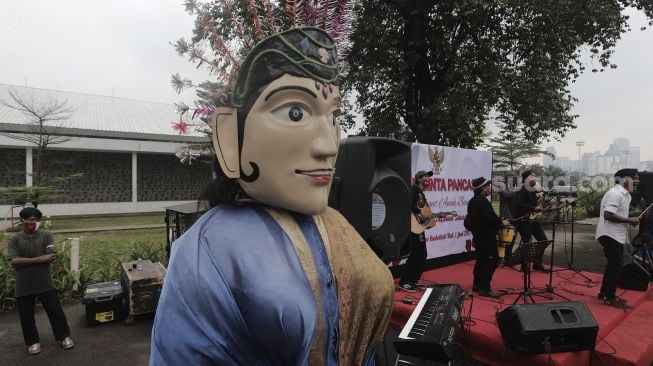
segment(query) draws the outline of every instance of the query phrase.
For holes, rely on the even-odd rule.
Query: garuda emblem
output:
[[[429,158],[432,164],[432,170],[436,175],[441,173],[442,169],[442,164],[444,160],[445,156],[444,148],[443,148],[439,150],[437,148],[433,148],[429,146]]]

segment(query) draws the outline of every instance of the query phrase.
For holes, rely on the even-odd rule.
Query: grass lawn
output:
[[[109,251],[124,260],[128,259],[131,249],[135,242],[147,242],[159,244],[165,246],[166,240],[166,232],[165,228],[156,228],[158,229],[110,231],[67,234],[54,234],[55,243],[60,243],[66,240],[70,243],[69,238],[76,237],[82,238],[80,245],[80,257],[89,259],[93,259],[97,257],[102,257],[101,252]]]
[[[125,230],[115,231],[89,232],[53,234],[56,245],[65,241],[70,242],[69,238],[76,237],[82,238],[80,246],[80,256],[82,260],[101,257],[103,252],[108,251],[122,259],[127,259],[135,242],[157,243],[165,247],[166,239],[166,228],[158,228],[154,229]],[[53,218],[53,224],[51,229],[60,229],[83,228],[102,226],[140,225],[145,224],[163,223],[163,214],[156,215],[143,215],[111,217],[99,217],[72,219],[61,219]],[[7,243],[10,233],[6,233],[5,239],[0,239],[0,251],[6,253]]]
[[[49,230],[75,229],[97,227],[107,227],[133,225],[160,224],[164,224],[165,214],[161,213],[155,214],[148,214],[128,216],[89,217],[63,218],[52,217],[52,224]]]

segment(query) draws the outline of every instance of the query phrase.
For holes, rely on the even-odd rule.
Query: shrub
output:
[[[587,191],[583,190],[584,191],[579,191],[578,196],[577,204],[578,208],[582,209],[588,217],[598,217],[600,213],[600,203],[604,194],[608,190],[591,190]]]
[[[13,306],[15,302],[14,296],[15,280],[14,271],[13,267],[10,262],[5,259],[7,254],[5,250],[0,250],[0,254],[2,257],[0,261],[0,312],[10,310]]]
[[[135,261],[139,259],[148,260],[154,263],[161,262],[165,267],[166,263],[166,253],[164,245],[160,242],[148,240],[146,241],[138,241],[134,242],[131,251],[130,256],[130,260]]]
[[[65,241],[56,245],[56,249],[57,255],[55,260],[51,264],[51,271],[54,283],[58,290],[60,298],[65,301],[71,299],[76,295],[73,289],[74,284],[79,281],[82,269],[72,271],[70,265],[70,247]]]

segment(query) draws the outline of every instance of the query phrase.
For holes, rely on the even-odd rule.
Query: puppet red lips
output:
[[[331,181],[333,174],[333,169],[317,169],[313,170],[296,170],[295,172],[298,174],[304,175],[309,177],[315,181],[321,183],[328,183]]]

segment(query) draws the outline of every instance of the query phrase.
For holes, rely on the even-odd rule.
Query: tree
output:
[[[179,93],[186,88],[197,88],[198,99],[194,108],[179,103],[180,122],[175,124],[183,130],[190,126],[195,126],[210,134],[210,127],[205,123],[213,108],[230,104],[230,93],[240,65],[253,46],[266,37],[286,29],[297,26],[315,26],[323,29],[331,35],[339,49],[339,57],[343,59],[349,48],[349,34],[351,27],[353,0],[308,0],[304,1],[288,0],[273,1],[267,0],[224,0],[208,2],[196,0],[184,0],[185,11],[196,18],[192,39],[181,38],[173,44],[176,52],[198,67],[206,67],[216,79],[196,84],[191,80],[175,73],[171,79],[172,86]],[[346,114],[340,123],[346,126],[354,126],[352,114]],[[341,108],[347,111],[349,107],[346,91],[341,91],[343,102]],[[188,123],[183,121],[184,117],[191,120],[198,118],[202,121],[196,123]],[[347,67],[343,64],[342,69],[346,72]]]
[[[506,133],[490,139],[488,147],[493,153],[493,163],[495,168],[509,168],[510,174],[516,174],[516,171],[524,164],[524,160],[530,157],[538,156],[543,154],[555,157],[551,152],[540,149],[538,145],[530,141],[522,134],[516,133]]]
[[[67,105],[67,101],[60,101],[48,95],[38,94],[34,92],[27,94],[20,94],[9,88],[8,93],[9,99],[0,99],[0,104],[6,107],[19,112],[23,115],[26,122],[22,124],[13,132],[0,132],[4,136],[34,144],[36,148],[34,157],[36,162],[33,173],[34,183],[36,185],[47,183],[47,177],[43,176],[42,163],[47,149],[50,145],[59,144],[71,140],[70,136],[62,135],[59,129],[64,126],[73,113],[73,108]]]
[[[551,1],[497,0],[480,1],[476,0],[363,0],[357,11],[357,20],[351,37],[352,49],[347,60],[351,68],[344,86],[358,91],[358,106],[365,118],[364,133],[371,135],[385,136],[397,131],[403,131],[424,143],[466,147],[476,147],[482,140],[480,136],[486,121],[493,119],[509,126],[510,130],[523,132],[525,141],[539,142],[550,137],[561,136],[574,127],[574,116],[570,113],[574,100],[567,87],[587,68],[581,59],[582,51],[587,48],[598,63],[593,72],[616,66],[610,63],[610,57],[617,41],[629,28],[626,15],[621,11],[628,7],[643,9],[649,18],[653,18],[653,0],[555,0]]]
[[[567,175],[568,173],[567,171],[557,166],[551,165],[544,167],[542,175],[545,176],[554,178],[557,177],[562,177]],[[572,184],[569,182],[567,182],[567,186],[568,185]]]

